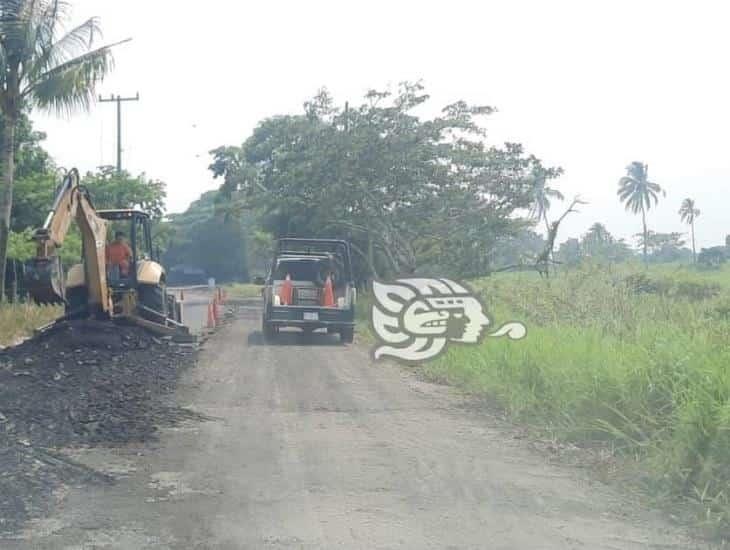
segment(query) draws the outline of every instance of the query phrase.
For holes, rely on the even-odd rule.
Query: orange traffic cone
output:
[[[334,307],[335,303],[332,280],[330,276],[327,276],[324,286],[322,294],[322,307]]]
[[[281,286],[278,293],[280,300],[281,305],[292,305],[293,286],[290,275],[287,274],[284,281]]]
[[[220,322],[223,317],[223,305],[220,299],[218,299],[213,303],[215,304],[216,322]]]
[[[209,302],[208,307],[208,313],[207,326],[212,329],[216,327],[216,322],[215,315],[213,307],[213,304]]]

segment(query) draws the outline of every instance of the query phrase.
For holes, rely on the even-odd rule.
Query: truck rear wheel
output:
[[[265,341],[272,341],[278,333],[278,328],[269,322],[264,319],[262,322],[262,330]]]
[[[340,330],[340,338],[341,342],[346,343],[352,343],[354,340],[354,327],[345,327]]]

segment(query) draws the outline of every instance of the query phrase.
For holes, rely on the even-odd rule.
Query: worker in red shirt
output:
[[[121,231],[116,231],[114,241],[107,245],[105,251],[107,266],[118,266],[121,277],[128,277],[130,267],[133,257],[132,251],[125,239],[125,234]]]

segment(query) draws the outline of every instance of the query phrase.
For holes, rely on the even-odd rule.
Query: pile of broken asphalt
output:
[[[79,321],[66,324],[0,353],[0,533],[15,531],[29,518],[47,514],[51,505],[53,492],[64,484],[111,481],[108,477],[65,458],[58,450],[64,446],[119,444],[153,439],[158,426],[196,417],[194,413],[172,406],[169,398],[181,372],[195,362],[195,350],[158,338],[138,327],[86,321]]]

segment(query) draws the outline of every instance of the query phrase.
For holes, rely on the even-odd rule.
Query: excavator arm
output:
[[[31,296],[37,303],[56,304],[65,302],[64,275],[58,251],[63,243],[72,223],[76,221],[82,236],[83,260],[90,312],[111,313],[111,303],[106,278],[106,261],[105,254],[106,232],[106,221],[98,216],[85,188],[80,185],[78,171],[72,168],[64,178],[55,198],[53,205],[42,228],[36,230],[33,237],[37,244],[36,257],[26,263],[26,283]]]

